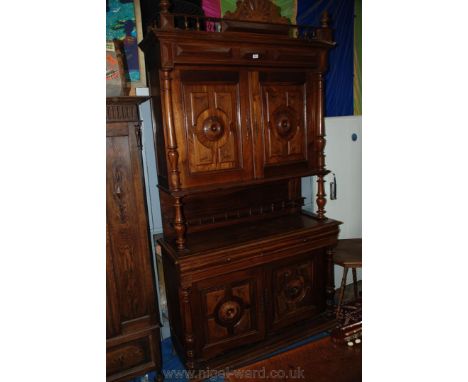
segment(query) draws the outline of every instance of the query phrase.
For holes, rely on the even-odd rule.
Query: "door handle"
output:
[[[334,173],[333,174],[333,179],[330,183],[330,200],[336,200],[337,198],[337,190],[336,177]]]

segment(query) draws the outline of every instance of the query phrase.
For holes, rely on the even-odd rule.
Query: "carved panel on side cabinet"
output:
[[[140,339],[127,343],[122,346],[111,349],[107,351],[107,374],[111,375],[118,372],[138,366],[151,361],[149,338],[145,337]]]

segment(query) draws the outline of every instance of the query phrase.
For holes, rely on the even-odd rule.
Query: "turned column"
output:
[[[174,206],[175,210],[174,229],[176,233],[176,245],[178,250],[184,250],[186,241],[185,235],[186,231],[185,218],[184,220],[183,210],[182,197],[177,196],[174,198],[175,202]]]
[[[324,177],[327,172],[325,168],[325,156],[324,151],[326,143],[325,135],[324,116],[324,85],[323,74],[319,72],[318,77],[318,119],[317,144],[318,160],[317,189],[316,201],[317,207],[317,215],[320,220],[326,219],[325,212],[326,212],[324,208],[326,204],[325,182]]]
[[[171,4],[169,0],[160,0],[160,26],[159,24],[160,29],[173,29],[174,27],[174,20],[173,16],[169,13],[169,9]]]
[[[179,297],[182,302],[183,319],[184,331],[184,337],[186,357],[186,366],[190,369],[195,369],[194,354],[194,338],[193,334],[192,323],[191,306],[190,301],[192,289],[190,287],[186,287],[180,290],[180,297]]]
[[[325,10],[325,11],[322,15],[320,21],[320,25],[321,27],[317,29],[316,34],[319,39],[332,42],[333,40],[333,35],[332,30],[330,27],[330,22],[331,20],[329,14],[327,10]]]
[[[180,173],[178,168],[179,156],[173,117],[171,78],[171,71],[168,69],[162,69],[160,74],[161,76],[164,117],[164,126],[166,131],[167,143],[167,154],[169,174],[169,180],[171,191],[180,191]],[[178,196],[175,196],[174,208],[175,212],[175,216],[173,224],[176,236],[176,241],[177,249],[181,250],[185,249],[186,237],[185,239],[186,226],[183,211],[182,197]]]

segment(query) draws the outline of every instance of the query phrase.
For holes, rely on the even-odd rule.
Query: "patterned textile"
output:
[[[325,10],[329,12],[334,30],[334,36],[337,46],[330,51],[329,65],[330,69],[325,77],[326,85],[326,96],[325,115],[331,117],[358,114],[362,114],[361,99],[361,53],[362,49],[361,26],[361,16],[362,0],[273,0],[273,2],[281,8],[281,14],[289,19],[292,24],[320,25],[320,17]],[[235,11],[237,0],[202,0],[202,6],[206,16],[221,17],[228,11]]]

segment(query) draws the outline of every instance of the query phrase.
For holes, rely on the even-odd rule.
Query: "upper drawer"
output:
[[[163,44],[163,51],[172,53],[163,55],[163,66],[172,66],[172,64],[212,64],[260,66],[291,66],[302,67],[314,70],[320,69],[321,55],[326,52],[322,49],[311,47],[305,49],[301,47],[295,47],[287,48],[264,45],[254,45],[245,44],[231,45],[218,43],[182,42],[177,41]]]

